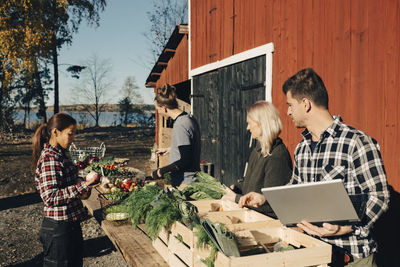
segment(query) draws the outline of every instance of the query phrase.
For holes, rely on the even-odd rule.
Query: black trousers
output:
[[[79,222],[74,222],[56,221],[48,218],[44,218],[42,224],[39,234],[40,240],[43,246],[44,259],[43,266],[48,267],[78,267],[83,265],[83,239],[81,227]]]

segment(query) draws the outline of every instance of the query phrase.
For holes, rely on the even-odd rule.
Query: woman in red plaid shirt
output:
[[[32,166],[35,170],[35,185],[44,203],[44,217],[39,235],[43,245],[44,255],[44,266],[82,266],[83,252],[83,238],[80,224],[81,220],[85,218],[86,212],[82,204],[81,199],[87,198],[90,194],[90,190],[89,185],[95,181],[93,180],[81,182],[78,178],[78,169],[67,156],[66,152],[75,137],[76,129],[76,120],[67,114],[61,113],[57,113],[45,124],[39,127],[36,132],[33,139],[33,153]]]

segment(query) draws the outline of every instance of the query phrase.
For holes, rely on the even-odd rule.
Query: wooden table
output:
[[[98,195],[101,193],[96,189],[98,188],[92,188],[90,197],[88,199],[84,200],[82,200],[83,205],[87,208],[89,215],[90,215],[96,218],[96,220],[100,223],[102,219],[101,212],[101,207],[100,203],[98,199]]]
[[[107,221],[102,219],[100,203],[98,199],[99,191],[93,187],[91,195],[88,199],[82,201],[87,208],[90,215],[94,216],[116,248],[121,254],[127,263],[133,266],[169,266],[154,248],[150,239],[146,234],[139,229],[135,229],[130,222],[115,222]]]

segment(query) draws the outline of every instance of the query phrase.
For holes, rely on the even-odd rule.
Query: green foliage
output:
[[[71,73],[72,77],[78,79],[79,79],[81,71],[85,69],[86,68],[85,66],[73,65],[71,66],[69,66],[66,70]]]
[[[105,194],[105,198],[106,196],[107,200],[112,201],[119,201],[123,199],[127,196],[127,192],[125,192],[120,190],[116,190],[113,192]]]
[[[183,238],[181,234],[178,234],[176,237],[179,242],[184,243]]]
[[[183,194],[189,199],[195,200],[208,199],[220,199],[225,193],[225,189],[226,187],[213,177],[203,172],[196,172],[196,178],[200,181],[198,182],[192,183],[183,189]]]
[[[121,213],[128,212],[128,206],[124,204],[121,204],[117,205],[113,205],[107,208],[105,211],[106,214],[113,213]]]
[[[169,185],[171,185],[172,181],[172,178],[170,173],[165,173],[163,174],[164,184]]]
[[[197,231],[195,233],[197,240],[196,247],[200,249],[203,249],[207,244],[211,249],[210,255],[205,259],[201,259],[203,260],[201,261],[209,267],[214,267],[214,264],[218,250],[217,246],[216,246],[202,226],[198,223],[195,227]]]
[[[119,174],[119,173],[118,169],[114,167],[112,168],[109,166],[114,164],[114,157],[112,156],[108,156],[101,159],[97,162],[94,162],[85,168],[85,171],[90,172],[90,171],[94,171],[105,176],[114,176]],[[91,156],[87,155],[84,160],[84,161],[88,162],[87,161],[90,157]]]
[[[142,189],[138,190],[134,190],[127,199],[123,201],[123,204],[127,205],[127,209],[132,222],[132,225],[136,227],[138,224],[143,223],[146,217],[148,212],[152,209],[151,202],[155,199],[156,195],[162,190],[156,185],[145,185]]]
[[[179,209],[175,200],[166,197],[161,200],[159,204],[154,207],[147,215],[146,220],[146,229],[148,230],[147,234],[153,239],[157,238],[158,234],[159,234],[163,227],[168,228],[176,221],[180,219],[181,217]]]

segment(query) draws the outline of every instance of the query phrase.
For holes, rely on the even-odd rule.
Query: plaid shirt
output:
[[[388,208],[389,194],[384,166],[381,157],[378,143],[373,139],[362,132],[351,127],[343,123],[338,115],[331,126],[322,133],[320,139],[312,152],[310,147],[312,138],[310,133],[307,129],[302,133],[303,139],[296,148],[294,158],[294,168],[291,183],[295,184],[336,179],[341,179],[349,195],[362,194],[367,194],[366,210],[361,222],[353,226],[353,232],[343,236],[324,238],[320,238],[324,241],[346,249],[349,253],[358,258],[364,258],[376,251],[376,242],[371,238],[370,230],[374,223]]]
[[[45,144],[38,161],[35,176],[35,183],[36,187],[39,192],[44,203],[44,216],[59,221],[80,221],[86,216],[86,212],[79,197],[84,193],[89,191],[88,185],[77,183],[78,175],[78,169],[66,155],[64,150],[60,148]]]

